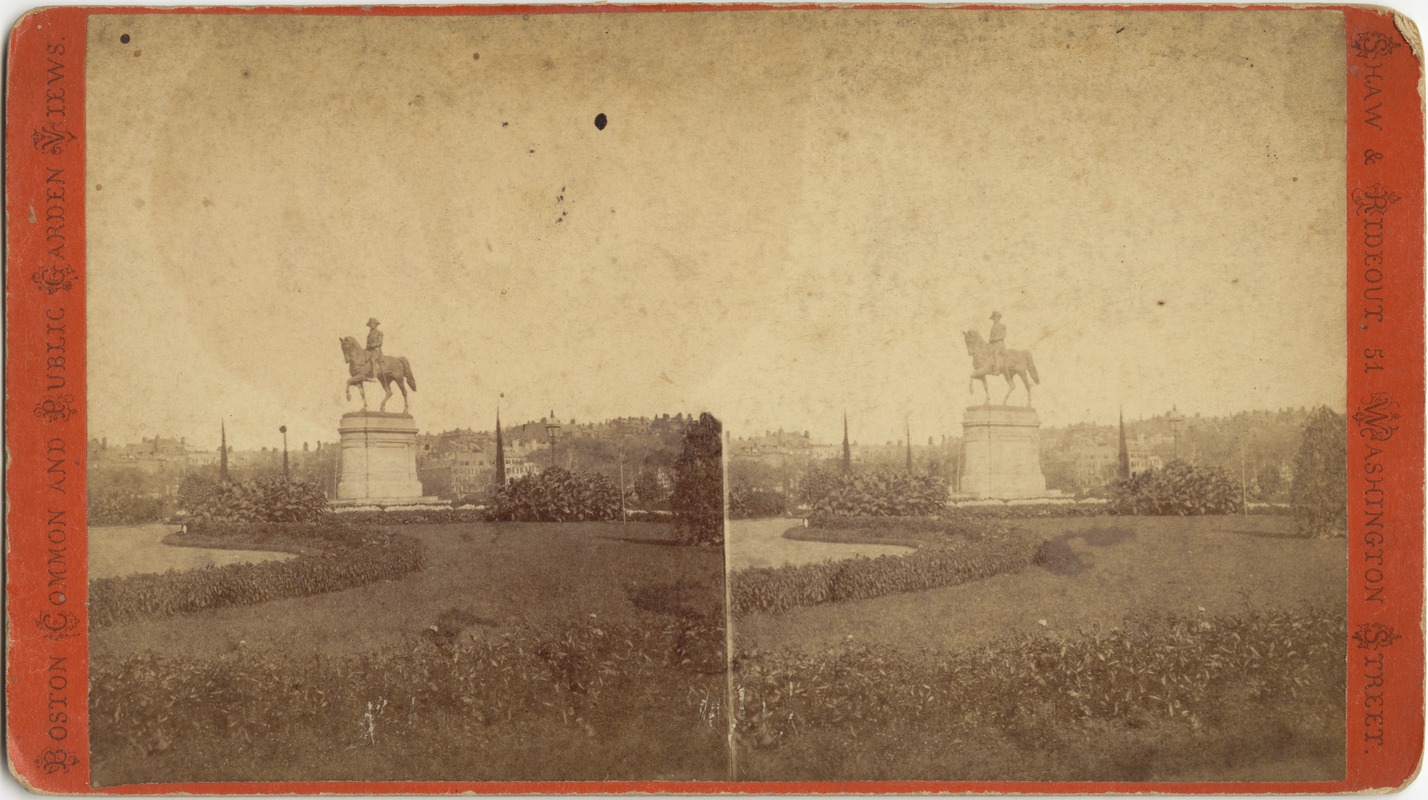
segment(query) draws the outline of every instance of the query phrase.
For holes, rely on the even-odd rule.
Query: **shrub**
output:
[[[163,522],[167,506],[162,498],[146,496],[133,492],[118,490],[89,491],[87,501],[87,519],[91,525],[130,525]]]
[[[730,577],[731,612],[735,614],[762,613],[780,613],[794,607],[849,601],[955,585],[1000,574],[1019,572],[1032,564],[1043,545],[1042,540],[1015,532],[1002,538],[957,542],[942,546],[919,549],[907,554],[768,568],[751,568],[732,573]]]
[[[799,479],[796,499],[802,504],[812,507],[817,505],[821,500],[838,486],[841,473],[837,473],[819,466],[812,466]]]
[[[830,487],[814,505],[815,514],[842,516],[927,516],[939,511],[947,504],[948,492],[946,484],[940,478],[903,471],[885,471],[843,474],[834,479]]]
[[[189,471],[180,481],[176,496],[176,504],[179,509],[190,513],[219,494],[225,481],[215,469],[199,468]]]
[[[539,473],[519,478],[497,492],[487,511],[487,519],[494,521],[538,521],[549,522],[615,520],[620,518],[620,496],[618,488],[603,474],[592,472],[574,472],[558,467],[551,467]]]
[[[1297,532],[1305,536],[1347,535],[1346,419],[1322,406],[1311,415],[1304,428],[1300,447],[1294,462],[1294,477],[1291,493]]]
[[[1119,480],[1114,484],[1110,507],[1112,513],[1126,515],[1173,515],[1177,516],[1236,513],[1242,510],[1242,496],[1241,485],[1220,468],[1196,466],[1176,459],[1162,468],[1147,470],[1127,480]]]
[[[674,466],[674,487],[671,503],[681,539],[687,544],[721,545],[724,537],[724,513],[722,447],[722,427],[717,419],[706,412],[686,429],[683,449]]]
[[[321,489],[315,484],[278,478],[265,478],[240,482],[220,479],[211,483],[196,482],[188,486],[186,497],[188,509],[196,520],[242,523],[265,522],[299,522],[316,520],[328,511],[327,499]]]
[[[187,571],[100,578],[90,583],[90,626],[101,627],[146,617],[163,616],[229,606],[253,605],[283,598],[316,595],[397,577],[421,568],[422,550],[420,543],[408,537],[357,526],[326,524],[251,525],[226,528],[199,524],[181,537],[196,543],[254,547],[303,553],[293,560],[219,566]]]
[[[729,489],[729,517],[735,519],[742,519],[783,516],[787,510],[787,500],[783,494],[772,490],[754,488],[746,485],[736,484]]]

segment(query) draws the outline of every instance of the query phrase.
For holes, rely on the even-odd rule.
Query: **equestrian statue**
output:
[[[1008,384],[1003,404],[1009,399],[1015,387],[1014,379],[1019,375],[1027,393],[1027,407],[1031,406],[1031,388],[1033,383],[1040,383],[1032,355],[1029,350],[1008,350],[1005,346],[1006,327],[1000,322],[1001,316],[1000,312],[993,312],[989,341],[984,341],[979,331],[973,330],[962,331],[967,350],[973,361],[969,383],[969,394],[974,392],[972,381],[980,379],[983,385],[986,404],[990,406],[990,398],[987,382],[987,375],[1001,375]]]
[[[367,410],[367,399],[365,393],[365,382],[372,381],[379,382],[386,393],[379,410],[384,411],[388,400],[392,397],[391,383],[395,383],[401,391],[404,403],[403,414],[408,410],[408,386],[413,392],[417,389],[412,371],[407,358],[402,356],[385,356],[382,352],[383,333],[377,328],[380,324],[374,317],[368,320],[369,331],[366,349],[361,348],[354,336],[340,337],[341,346],[350,374],[345,387],[347,400],[351,399],[351,389],[355,384],[359,389],[363,404],[363,410]]]

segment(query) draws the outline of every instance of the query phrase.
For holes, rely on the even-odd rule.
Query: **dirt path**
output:
[[[803,564],[851,558],[858,555],[871,557],[911,552],[913,548],[891,545],[835,543],[793,540],[783,537],[784,532],[802,524],[802,520],[794,518],[753,519],[729,521],[726,550],[730,568],[734,571],[751,567],[774,567],[789,564]]]
[[[182,571],[217,565],[291,559],[293,554],[262,551],[232,550],[169,546],[161,542],[167,535],[177,530],[179,526],[154,524],[133,526],[93,527],[89,529],[88,562],[90,579],[145,573],[161,573],[170,569]]]

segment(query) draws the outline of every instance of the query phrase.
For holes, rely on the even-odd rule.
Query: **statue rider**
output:
[[[989,338],[990,351],[993,358],[993,373],[1001,373],[1005,370],[1006,356],[1006,347],[1005,343],[1006,333],[1006,327],[1000,321],[1002,316],[999,311],[994,311],[991,316],[992,323]]]
[[[383,332],[379,330],[379,321],[374,318],[369,318],[367,325],[369,329],[366,345],[372,381],[379,379],[379,373],[382,363]]]

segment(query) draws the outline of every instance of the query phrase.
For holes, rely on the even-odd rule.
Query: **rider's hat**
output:
[[[369,318],[368,322],[366,323],[368,327],[380,325],[379,321],[375,318]]]
[[[994,311],[991,315],[990,319],[995,320],[999,319],[1003,315],[998,311]]]

